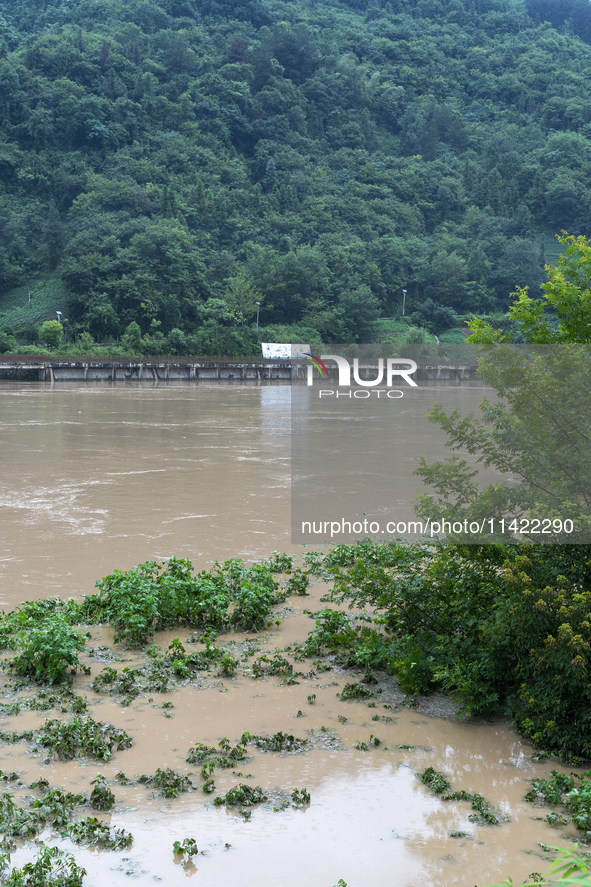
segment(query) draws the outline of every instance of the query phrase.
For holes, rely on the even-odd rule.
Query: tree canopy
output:
[[[399,314],[405,288],[409,315],[432,303],[459,313],[505,310],[516,284],[535,290],[544,279],[543,263],[552,257],[552,234],[561,229],[585,233],[590,217],[591,47],[574,11],[559,21],[540,3],[517,0],[418,0],[319,0],[310,4],[274,0],[183,2],[176,0],[33,0],[0,0],[0,307],[27,274],[54,273],[68,286],[67,335],[88,332],[96,339],[122,336],[132,321],[148,336],[155,320],[164,336],[175,328],[203,340],[204,304],[224,299],[234,279],[261,293],[261,326],[307,328],[310,339],[358,341],[373,336],[376,317]],[[217,323],[234,336],[232,312]]]

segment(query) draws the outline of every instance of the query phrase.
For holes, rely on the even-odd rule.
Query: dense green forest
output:
[[[556,232],[588,233],[591,212],[591,21],[588,3],[581,0],[301,0],[12,0],[0,4],[0,323],[11,321],[2,341],[38,341],[38,322],[60,307],[69,341],[107,341],[123,337],[131,349],[243,353],[261,338],[288,341],[370,341],[377,336],[376,318],[400,315],[405,288],[407,314],[436,333],[452,325],[453,313],[506,311],[516,285],[540,286]],[[28,287],[42,292],[46,280],[59,296],[39,315],[26,302]],[[258,338],[253,324],[259,301],[261,329]]]

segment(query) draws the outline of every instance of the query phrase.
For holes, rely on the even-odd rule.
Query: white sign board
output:
[[[310,352],[310,345],[306,344],[292,344],[270,343],[261,343],[263,357],[266,359],[304,359]]]

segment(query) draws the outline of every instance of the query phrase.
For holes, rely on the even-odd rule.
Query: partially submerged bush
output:
[[[207,764],[207,775],[202,769],[202,777],[206,780],[208,775],[212,773],[215,768],[224,769],[232,768],[239,762],[246,759],[246,746],[251,737],[245,732],[234,748],[226,737],[219,742],[219,748],[198,743],[190,749],[186,761],[191,764]]]
[[[198,849],[195,838],[186,838],[181,842],[177,840],[173,843],[173,850],[174,854],[179,855],[187,854],[189,858],[198,853]]]
[[[253,664],[253,677],[258,678],[268,676],[280,676],[288,679],[293,677],[293,665],[277,651],[271,658],[264,654],[257,659]]]
[[[464,713],[484,715],[510,710],[521,733],[539,746],[574,761],[591,758],[591,683],[589,679],[589,656],[591,649],[591,546],[537,544],[528,546],[403,544],[365,542],[358,545],[337,546],[320,561],[323,575],[334,580],[332,599],[375,608],[386,633],[388,652],[386,666],[395,673],[403,691],[413,695],[435,691],[452,692],[462,703]]]
[[[130,848],[133,843],[133,835],[123,829],[118,829],[108,823],[99,820],[94,817],[88,817],[68,825],[67,834],[75,843],[96,846],[106,850],[121,850]]]
[[[305,750],[310,743],[308,739],[298,739],[293,735],[284,733],[280,731],[273,735],[254,735],[250,737],[250,741],[258,748],[263,751],[290,752],[299,752]]]
[[[269,568],[259,563],[248,569],[239,558],[215,566],[211,571],[193,574],[191,562],[172,557],[163,568],[151,560],[128,571],[116,571],[99,582],[98,609],[106,614],[115,630],[115,640],[123,641],[131,646],[142,646],[150,640],[155,631],[181,626],[215,629],[232,627],[244,631],[259,630],[265,626],[275,600],[274,593],[277,585]]]
[[[253,788],[245,784],[240,784],[228,791],[223,800],[228,806],[242,806],[246,807],[255,805],[266,801],[267,797],[264,793],[263,789],[258,786]]]
[[[151,776],[145,774],[139,777],[138,782],[156,787],[162,793],[165,798],[176,798],[179,794],[193,789],[193,784],[189,777],[184,775],[175,773],[171,768],[162,769],[158,768],[155,774]]]
[[[56,847],[48,847],[43,845],[40,850],[35,861],[27,863],[20,869],[13,869],[5,883],[6,887],[82,887],[83,879],[87,873],[85,869],[77,865],[72,855],[64,853]]]
[[[63,682],[79,668],[78,653],[84,648],[85,639],[82,634],[72,629],[60,615],[54,615],[39,625],[30,627],[20,632],[17,641],[18,654],[9,661],[9,667],[15,674],[32,678],[37,681],[52,684]]]
[[[548,780],[536,778],[532,780],[532,787],[526,795],[526,800],[532,803],[543,803],[553,808],[560,805],[568,816],[556,813],[554,808],[546,818],[550,824],[558,823],[562,826],[572,822],[579,831],[583,832],[586,838],[591,837],[591,771],[587,771],[579,776],[573,773],[568,775],[553,770],[551,774],[552,778]]]
[[[91,717],[85,720],[79,718],[65,723],[55,719],[46,721],[39,730],[12,735],[11,741],[17,742],[24,738],[33,739],[36,745],[51,751],[61,760],[70,760],[80,756],[86,756],[106,761],[110,759],[114,745],[119,750],[128,749],[132,744],[132,740],[125,731],[108,723],[94,721]]]
[[[444,775],[436,771],[431,767],[427,767],[421,773],[417,774],[420,780],[429,787],[432,792],[442,800],[463,800],[470,801],[472,808],[475,812],[469,815],[468,819],[473,822],[491,825],[496,825],[500,822],[493,813],[489,804],[482,795],[469,793],[463,790],[451,792],[451,784]]]
[[[137,678],[139,671],[132,667],[126,667],[120,672],[110,666],[106,666],[94,679],[91,685],[92,689],[96,692],[106,692],[112,694],[120,694],[130,699],[136,698],[140,694],[140,690],[137,684]]]
[[[42,824],[50,823],[56,828],[66,826],[71,819],[75,807],[86,804],[88,799],[82,794],[75,794],[58,789],[51,788],[47,785],[39,785],[42,791],[42,798],[36,798],[30,802],[30,807],[34,817]]]
[[[90,802],[92,807],[100,811],[111,810],[115,803],[115,797],[113,793],[106,783],[104,777],[99,775],[91,782],[94,786],[90,798]]]
[[[376,691],[372,690],[360,682],[358,683],[345,683],[345,684],[340,694],[341,701],[364,700],[374,698],[376,697]]]

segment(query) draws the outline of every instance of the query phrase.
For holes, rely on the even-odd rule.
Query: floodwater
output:
[[[400,696],[387,678],[373,708],[362,702],[341,702],[337,695],[351,676],[329,670],[284,687],[277,678],[202,678],[171,693],[140,697],[127,708],[89,688],[103,664],[88,658],[94,675],[75,678],[74,690],[87,696],[93,717],[125,729],[135,742],[131,749],[115,753],[108,764],[85,761],[45,763],[24,744],[0,746],[0,768],[19,771],[27,785],[41,774],[53,785],[90,793],[90,782],[99,772],[106,776],[118,801],[109,821],[134,833],[134,847],[121,853],[79,848],[49,832],[44,837],[72,852],[89,873],[85,885],[139,883],[222,885],[239,884],[261,887],[333,887],[341,877],[349,887],[474,887],[512,876],[516,884],[549,865],[541,845],[570,843],[544,821],[545,811],[523,801],[533,776],[545,776],[556,765],[530,760],[532,750],[504,723],[478,724],[456,721],[444,700],[413,709],[397,706]],[[237,556],[250,561],[277,551],[302,552],[289,541],[289,387],[280,385],[3,385],[0,389],[0,442],[3,470],[0,480],[0,602],[8,610],[24,599],[92,593],[95,580],[115,569],[174,554],[190,558],[199,570],[211,562]],[[187,752],[197,741],[215,746],[224,735],[234,743],[246,729],[251,733],[287,732],[314,740],[305,753],[281,755],[249,748],[252,759],[237,766],[272,796],[270,803],[254,810],[249,821],[228,809],[215,807],[200,789],[199,766],[186,764]],[[279,610],[283,621],[256,640],[264,653],[297,639],[303,641],[314,624],[304,610],[318,610],[324,587],[316,586],[308,598],[291,597]],[[441,802],[414,775],[428,765],[446,774],[454,788],[482,794],[503,817],[498,827],[472,824],[468,802]],[[113,777],[121,769],[131,778],[161,767],[192,774],[196,790],[167,801],[142,785],[119,786]],[[29,712],[0,718],[0,730],[32,729],[56,713]],[[305,787],[311,794],[311,804],[300,809],[273,809],[273,793],[290,792]],[[184,866],[172,852],[173,841],[194,837],[201,853]],[[221,794],[244,779],[215,770],[216,791]],[[89,647],[110,643],[108,628],[93,627]],[[373,733],[383,744],[367,751],[355,750],[354,742],[367,742]],[[184,644],[190,632],[177,631],[154,639],[164,648],[176,633]],[[116,669],[142,658],[120,649]],[[13,855],[18,865],[35,853],[30,844]],[[225,635],[219,639],[229,647],[244,636]]]

